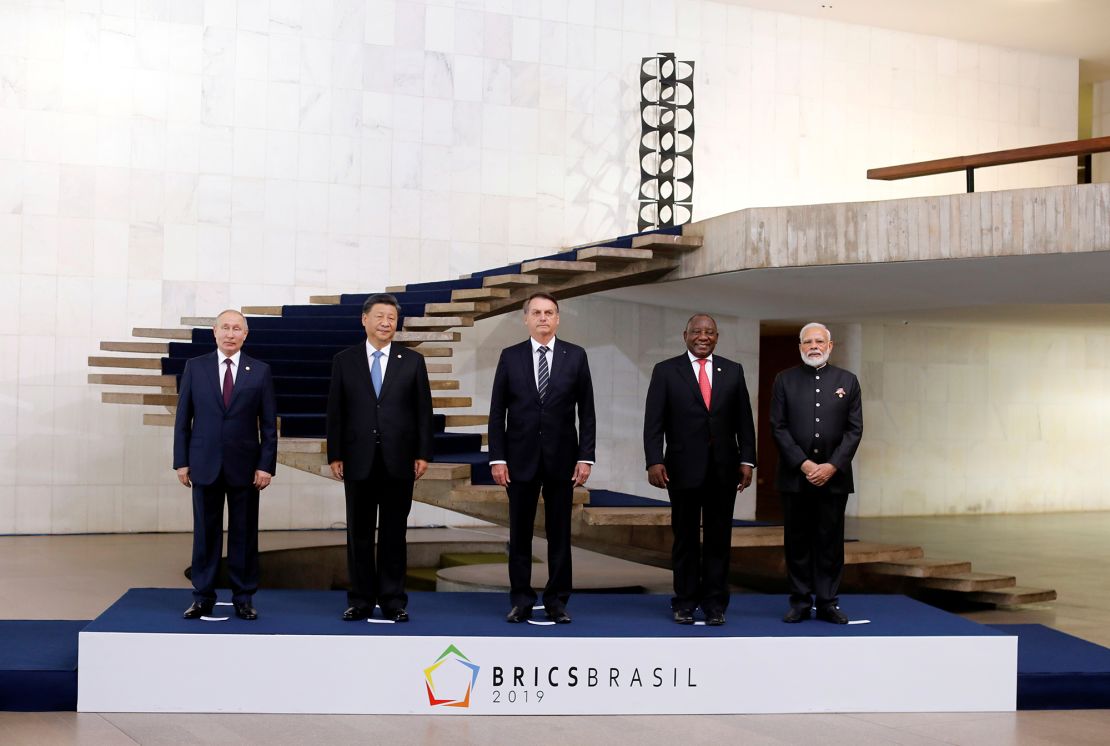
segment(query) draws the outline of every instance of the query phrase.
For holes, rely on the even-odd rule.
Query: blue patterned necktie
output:
[[[376,351],[372,352],[373,362],[370,370],[372,383],[376,396],[380,395],[382,384],[382,373],[380,364],[380,360],[383,355],[382,351]]]
[[[544,399],[549,381],[549,370],[546,356],[549,350],[545,345],[538,347],[539,358],[538,365],[538,392],[541,402]]]

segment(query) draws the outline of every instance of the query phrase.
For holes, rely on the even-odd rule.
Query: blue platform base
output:
[[[27,620],[0,620],[0,711],[60,711],[75,710],[77,703],[77,687],[78,633],[89,621]]]

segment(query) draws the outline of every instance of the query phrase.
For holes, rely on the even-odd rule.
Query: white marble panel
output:
[[[455,52],[455,12],[454,8],[432,5],[425,7],[424,48],[430,51],[439,52]]]
[[[394,14],[395,19],[393,45],[400,49],[421,50],[425,48],[426,40],[425,17],[425,6],[421,3],[398,2],[395,7]]]
[[[314,38],[302,36],[300,46],[300,82],[306,85],[322,87],[331,86],[332,62],[332,41],[328,38]]]
[[[47,485],[20,485],[15,488],[15,532],[35,534],[47,533],[51,532],[51,505],[53,488]]]
[[[416,96],[398,95],[393,98],[392,116],[393,136],[396,143],[418,143],[422,138],[424,122],[424,99]]]
[[[484,87],[483,100],[488,104],[504,105],[511,103],[512,93],[512,68],[507,61],[486,59],[484,66]]]
[[[390,46],[394,43],[395,17],[395,0],[367,0],[363,39],[367,44]]]
[[[516,61],[533,62],[539,62],[541,49],[541,24],[538,19],[521,17],[517,16],[512,19],[512,48],[511,59]]]
[[[390,230],[392,236],[416,239],[421,236],[421,192],[414,189],[393,188],[390,204]]]
[[[503,13],[494,11],[484,13],[482,54],[485,58],[504,60],[513,58],[513,47],[514,33],[512,16],[507,12]],[[491,10],[487,6],[487,11]]]

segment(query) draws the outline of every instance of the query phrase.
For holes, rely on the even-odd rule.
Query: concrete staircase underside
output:
[[[895,261],[1062,250],[1059,237],[1045,225],[1083,236],[1096,250],[1110,250],[1110,186],[1096,185],[961,195],[889,202],[745,210],[687,226],[680,235],[645,234],[591,246],[461,279],[446,299],[421,304],[422,316],[406,317],[395,339],[428,357],[436,412],[447,410],[446,427],[483,426],[486,414],[459,412],[472,407],[471,397],[458,394],[459,382],[450,378],[453,347],[476,321],[516,310],[526,296],[540,289],[562,299],[610,289],[759,267]],[[1055,591],[1018,587],[1014,577],[971,572],[970,563],[927,561],[921,547],[847,542],[846,588],[941,597],[957,595],[980,603],[1010,605],[1054,600]],[[176,375],[161,373],[172,342],[193,340],[192,328],[137,328],[132,333],[142,341],[102,342],[101,351],[124,354],[89,357],[90,367],[120,369],[122,373],[90,373],[89,383],[128,388],[102,392],[103,402],[153,407],[144,414],[144,424],[172,426],[176,402]],[[665,502],[658,507],[591,507],[587,490],[577,491],[573,511],[573,542],[580,547],[664,568],[670,564],[670,514]],[[416,500],[506,526],[509,508],[503,490],[472,482],[472,463],[455,463],[447,455],[433,463],[414,491]],[[781,527],[734,527],[732,556],[733,580],[752,587],[778,588],[784,577]],[[331,479],[322,439],[283,436],[278,444],[281,464]],[[288,306],[255,306],[242,309],[252,317],[291,319]],[[335,295],[310,298],[320,310],[352,308],[352,296]],[[389,288],[405,301],[445,282]],[[185,327],[210,325],[211,317],[182,318]],[[543,534],[542,510],[536,532]]]

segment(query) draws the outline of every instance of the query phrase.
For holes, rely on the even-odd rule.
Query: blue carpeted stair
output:
[[[360,320],[362,304],[370,293],[344,293],[339,296],[340,304],[292,304],[282,306],[282,316],[250,316],[250,332],[243,351],[270,364],[273,372],[283,437],[325,438],[326,402],[332,358],[341,351],[366,339]],[[486,277],[520,273],[520,262],[475,273],[466,278],[412,284],[395,294],[403,308],[398,328],[403,331],[405,318],[424,317],[427,304],[451,302],[452,290],[482,288]],[[478,434],[444,432],[443,419],[438,418],[435,440],[435,460],[472,464],[474,484],[492,484],[485,453],[481,452],[481,438]],[[180,376],[188,359],[213,351],[215,346],[210,328],[194,328],[189,342],[170,342],[168,356],[162,359],[162,374]],[[594,245],[601,247],[628,248],[635,237],[647,234],[631,234]],[[539,260],[575,260],[577,249],[535,258]],[[663,235],[681,235],[681,227],[653,231]]]

